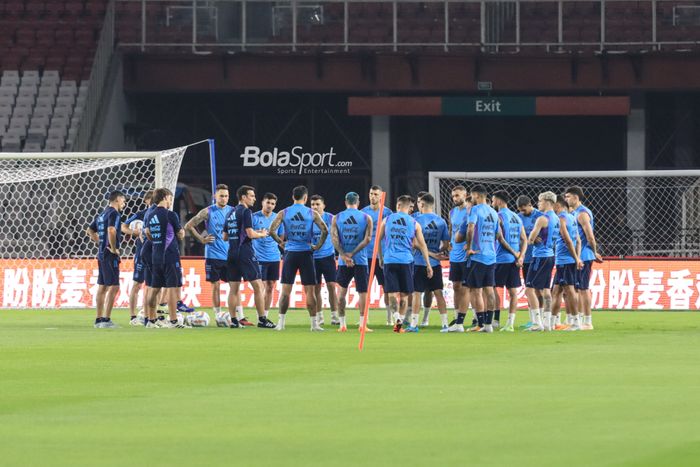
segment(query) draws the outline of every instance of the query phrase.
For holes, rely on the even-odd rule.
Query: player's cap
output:
[[[359,201],[359,197],[358,193],[354,192],[348,192],[345,196],[345,201],[350,204],[357,204]]]

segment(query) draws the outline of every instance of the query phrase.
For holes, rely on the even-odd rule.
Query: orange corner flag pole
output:
[[[384,191],[381,196],[375,238],[368,281],[368,295],[365,301],[361,326],[360,331],[360,338],[358,347],[361,352],[363,350],[367,325],[370,300],[370,293],[375,273],[375,268],[377,257],[378,257],[379,239],[377,238],[382,220],[383,211],[385,204],[386,193]]]

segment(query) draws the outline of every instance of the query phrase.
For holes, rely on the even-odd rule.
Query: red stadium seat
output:
[[[62,15],[65,10],[65,3],[61,1],[51,1],[46,4],[46,15],[50,17],[58,17]]]
[[[80,16],[84,14],[84,6],[82,2],[71,1],[73,2],[65,2],[65,14],[72,16]]]

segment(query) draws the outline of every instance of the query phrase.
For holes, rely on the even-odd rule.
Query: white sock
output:
[[[213,307],[213,310],[214,314],[218,314],[221,310],[222,309],[218,306],[214,306],[216,307]]]
[[[578,314],[572,317],[572,322],[573,326],[577,326],[580,327],[580,318]]]
[[[267,319],[269,312],[269,310],[264,310],[264,315]]]
[[[551,326],[551,312],[546,311],[544,312],[543,313],[543,322],[547,327]]]
[[[430,307],[424,307],[423,310],[423,321],[427,321],[429,320],[429,316],[431,309]]]
[[[506,323],[510,326],[513,326],[515,323],[516,318],[516,314],[514,313],[509,313],[508,318],[508,322]]]
[[[401,317],[398,312],[393,312],[392,317],[394,322],[401,320]]]
[[[559,316],[561,315],[552,315],[551,320],[551,328],[554,329],[559,323]]]
[[[236,307],[236,316],[240,321],[240,319],[244,318],[243,309],[243,307],[239,305],[239,306]]]
[[[592,325],[592,315],[584,315],[584,324],[588,325]]]
[[[572,315],[568,313],[566,315],[566,321],[565,321],[567,325],[571,325],[573,320],[572,319]]]
[[[444,327],[448,325],[448,317],[447,313],[443,314],[440,314],[441,321],[441,325]]]
[[[533,309],[533,320],[532,322],[537,326],[542,327],[542,320],[539,309],[535,309],[534,311]]]
[[[331,310],[331,315],[333,319],[338,318],[338,314],[337,310]]]
[[[387,309],[387,321],[392,321],[392,317],[393,315],[392,311],[388,308]]]
[[[413,314],[410,321],[411,323],[411,327],[417,327],[419,318],[418,314]]]
[[[317,327],[317,316],[310,316],[311,329]]]
[[[345,316],[341,316],[340,318],[339,316],[340,326],[342,327],[346,327],[346,318]]]
[[[537,309],[530,308],[529,311],[530,318],[530,322],[533,323],[535,322],[535,316]]]
[[[284,327],[286,318],[286,314],[280,314],[278,317],[278,324],[280,327]]]

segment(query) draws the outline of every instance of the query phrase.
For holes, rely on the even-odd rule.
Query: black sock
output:
[[[175,320],[171,320],[169,321],[173,324],[177,324],[178,322],[178,321],[176,318]]]
[[[165,319],[165,316],[162,315],[157,318],[162,321],[166,320]]]
[[[484,314],[486,314],[485,319],[485,324],[487,325],[491,325],[493,320],[494,312],[495,311],[488,311]]]
[[[132,320],[137,318],[137,316],[135,315],[131,315],[130,319]]]
[[[455,325],[456,324],[463,324],[466,316],[466,313],[458,313],[457,316]]]
[[[152,319],[148,320],[149,322],[154,324],[156,323],[156,319]]]
[[[494,311],[494,318],[496,321],[500,321],[500,314],[501,310],[499,309]]]
[[[236,317],[232,317],[231,320],[232,324],[238,324],[239,322],[237,318]]]
[[[479,327],[483,327],[484,326],[485,316],[486,313],[484,312],[478,312],[476,313],[477,317],[477,323]]]
[[[102,317],[97,317],[95,320],[95,324],[101,323],[103,319]]]

